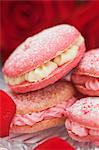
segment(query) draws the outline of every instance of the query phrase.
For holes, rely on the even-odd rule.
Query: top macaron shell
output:
[[[95,49],[89,51],[84,54],[84,56],[79,65],[76,69],[75,74],[77,74],[86,75],[94,77],[99,77],[99,48]]]
[[[77,101],[76,100],[76,104],[75,102],[71,107],[67,108],[66,114],[67,116],[70,120],[75,122],[78,123],[84,127],[92,129],[97,129],[98,131],[99,127],[99,97],[85,97],[87,98],[83,98]]]
[[[60,54],[63,50],[67,48],[79,37],[80,33],[73,26],[65,25],[60,25],[52,28],[50,28],[41,32],[34,36],[29,38],[18,47],[12,54],[5,63],[3,70],[3,71],[7,76],[11,77],[15,77],[21,75],[34,69],[48,61],[52,59],[56,56]]]
[[[67,104],[69,104],[68,100],[72,99],[76,93],[75,89],[74,88],[71,83],[68,82],[63,80],[61,82],[61,80],[59,81],[54,84],[50,85],[45,88],[35,91],[22,94],[17,94],[13,92],[9,91],[7,91],[8,95],[10,95],[14,101],[17,107],[16,113],[19,114],[26,114],[26,113],[28,114],[34,112],[39,112],[52,107],[65,101],[66,102],[67,100]]]

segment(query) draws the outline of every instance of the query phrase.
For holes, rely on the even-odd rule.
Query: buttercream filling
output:
[[[12,125],[23,126],[23,125],[27,125],[31,126],[38,122],[45,120],[47,120],[53,118],[60,118],[64,116],[65,116],[66,108],[70,106],[75,102],[75,98],[73,98],[68,101],[62,102],[61,104],[57,104],[57,105],[51,108],[49,108],[40,112],[34,112],[30,114],[26,114],[20,115],[21,114],[16,114],[12,122]]]
[[[15,78],[11,78],[5,75],[4,77],[7,84],[8,83],[10,85],[16,85],[21,83],[25,81],[32,82],[36,82],[41,80],[45,78],[53,72],[54,70],[63,65],[66,63],[68,64],[70,62],[75,58],[78,52],[79,47],[83,42],[84,40],[82,36],[80,36],[76,42],[71,46],[67,49],[63,50],[60,55],[57,56],[53,59],[31,71],[27,73],[25,73],[25,74]]]
[[[99,136],[99,130],[89,129],[91,128],[86,128],[77,123],[72,121],[68,119],[67,119],[65,124],[67,129],[73,133],[74,134],[81,137],[84,137],[89,135],[94,136]]]
[[[95,91],[99,90],[99,79],[95,78],[89,78],[85,83],[85,85],[86,89],[90,90],[94,90]]]

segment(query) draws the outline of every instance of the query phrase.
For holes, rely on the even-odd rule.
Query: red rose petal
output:
[[[71,145],[64,140],[58,137],[53,137],[55,138],[52,138],[44,142],[34,149],[35,150],[75,150]]]
[[[0,137],[4,137],[9,135],[9,130],[11,122],[16,111],[16,106],[11,97],[7,95],[7,93],[1,90],[0,91]]]

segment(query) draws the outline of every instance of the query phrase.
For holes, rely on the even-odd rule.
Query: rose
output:
[[[85,38],[87,49],[88,50],[90,49],[99,47],[99,40],[98,42],[99,36],[99,1],[85,1],[81,3],[80,3],[79,7],[76,9],[74,14],[71,20],[70,21],[74,26],[78,28],[81,33],[82,33]]]
[[[12,51],[23,41],[29,36],[31,36],[37,33],[43,29],[58,24],[65,22],[69,17],[70,11],[72,8],[73,10],[74,2],[64,2],[46,1],[6,1],[2,1],[1,4],[1,19],[2,17],[1,25],[1,29],[2,33],[1,40],[2,41],[0,47],[2,51],[2,57],[4,61]]]
[[[99,18],[98,20],[99,12],[99,2],[97,1],[79,1],[75,0],[70,2],[64,1],[51,1],[53,0],[47,1],[43,1],[39,0],[41,1],[1,1],[1,36],[2,34],[0,41],[1,41],[0,46],[2,58],[4,61],[14,49],[23,41],[28,37],[33,35],[48,27],[63,23],[67,23],[72,24],[79,29],[84,36],[86,41],[87,49],[89,49],[99,47],[99,43],[98,41],[99,37],[99,33],[98,29],[99,25]]]

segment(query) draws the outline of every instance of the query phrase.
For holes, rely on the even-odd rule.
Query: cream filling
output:
[[[82,126],[78,123],[72,121],[71,122],[68,118],[65,123],[67,129],[73,133],[74,134],[80,137],[84,137],[89,135],[94,136],[99,136],[99,130],[98,129],[94,130],[96,129],[87,128],[83,126]]]
[[[15,114],[15,115],[12,121],[11,125],[14,126],[12,125],[22,126],[26,125],[33,126],[35,123],[40,122],[44,120],[47,120],[53,118],[60,118],[64,116],[66,116],[66,108],[70,107],[75,101],[76,100],[74,97],[70,99],[61,103],[57,104],[54,106],[50,108],[48,108],[39,112],[33,112],[30,114]]]
[[[55,58],[51,60],[46,63],[45,63],[37,68],[29,72],[24,74],[24,75],[14,78],[10,78],[6,76],[4,76],[4,78],[7,84],[12,85],[16,85],[21,83],[25,81],[32,82],[36,82],[41,80],[45,78],[49,75],[56,69],[60,66],[66,63],[71,61],[76,57],[79,47],[83,42],[84,40],[82,36],[80,36],[76,42],[70,47],[69,48],[64,50],[64,52],[63,52],[59,55],[55,57]]]

